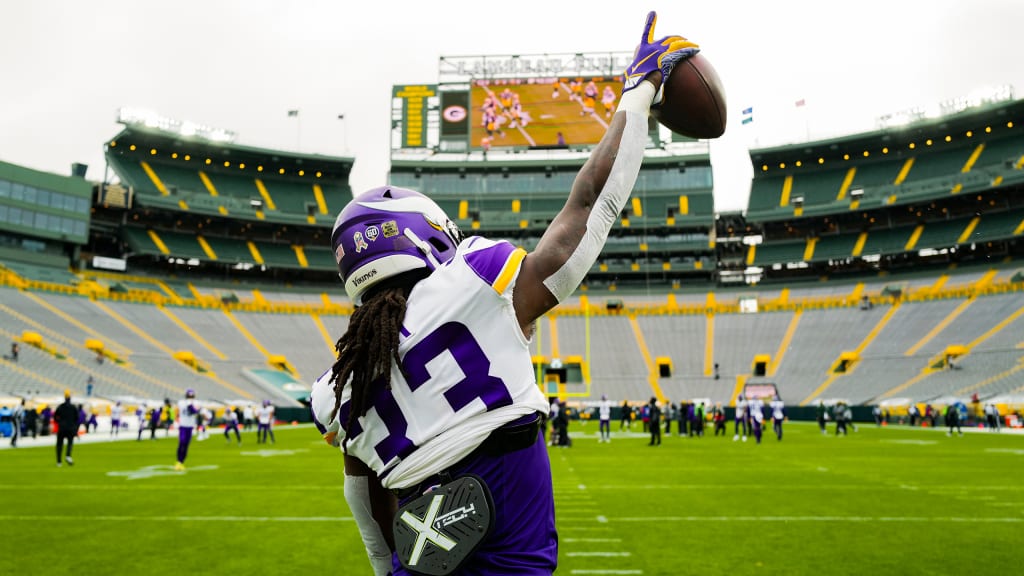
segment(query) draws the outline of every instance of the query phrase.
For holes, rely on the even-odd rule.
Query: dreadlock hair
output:
[[[331,415],[332,420],[339,414],[345,385],[351,386],[351,407],[343,425],[346,433],[341,445],[346,452],[352,424],[359,417],[364,416],[370,407],[368,398],[372,397],[371,386],[391,387],[391,364],[393,360],[401,368],[401,361],[398,354],[399,336],[407,305],[407,299],[414,283],[426,274],[403,274],[364,295],[362,305],[356,308],[352,315],[346,332],[336,343],[337,360],[332,368],[332,374],[329,384],[334,384],[335,396],[335,405]]]

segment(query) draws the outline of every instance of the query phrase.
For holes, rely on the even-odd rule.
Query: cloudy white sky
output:
[[[385,182],[389,161],[389,114],[391,85],[437,82],[437,62],[440,55],[565,53],[632,50],[639,38],[647,9],[659,11],[657,35],[677,33],[697,41],[720,74],[727,91],[731,121],[726,135],[712,143],[717,211],[744,208],[751,174],[747,148],[872,130],[879,115],[962,95],[984,86],[1011,84],[1024,97],[1024,74],[1019,41],[1024,5],[1021,0],[862,0],[852,3],[798,0],[587,3],[525,0],[412,2],[316,0],[180,0],[162,3],[133,0],[31,0],[0,3],[0,53],[3,89],[0,110],[0,160],[66,175],[72,162],[89,163],[89,179],[103,178],[102,143],[117,133],[116,109],[131,106],[236,131],[239,144],[356,157],[351,183],[357,191]],[[754,123],[740,125],[741,109],[754,107]],[[300,109],[299,122],[286,116],[289,109]],[[801,98],[808,104],[802,110],[793,106]]]

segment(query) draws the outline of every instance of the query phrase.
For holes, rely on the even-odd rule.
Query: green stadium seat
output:
[[[986,213],[982,215],[970,238],[970,242],[979,242],[1001,240],[1012,238],[1024,222],[1024,210],[1017,209],[1004,212]]]
[[[847,258],[851,257],[854,248],[859,237],[859,234],[840,234],[842,235],[824,236],[818,239],[813,257],[813,261]]]
[[[953,220],[928,222],[924,227],[923,231],[915,247],[916,250],[927,249],[936,249],[954,246],[958,243],[958,239],[970,222],[970,218],[958,218]]]
[[[304,251],[310,268],[321,270],[329,270],[333,271],[337,270],[337,264],[333,252],[330,248],[317,246],[318,247],[307,246]]]
[[[921,150],[919,147],[919,153],[915,155],[915,162],[905,178],[904,183],[908,183],[940,177],[958,174],[965,165],[973,152],[974,148],[957,147],[953,149],[946,149],[939,151]]]
[[[915,226],[903,226],[890,229],[878,229],[869,231],[865,244],[861,252],[861,256],[876,254],[895,254],[904,252],[907,244],[914,232]]]
[[[802,262],[806,248],[806,241],[800,240],[795,241],[768,242],[758,245],[755,251],[755,256],[753,264],[756,266],[769,266],[773,264],[779,264],[797,262]]]
[[[988,167],[1005,168],[1007,163],[1016,164],[1024,155],[1024,139],[1014,137],[985,141],[985,148],[979,157],[975,164],[975,169],[983,167]]]
[[[290,268],[288,269],[301,268],[294,251],[290,245],[277,243],[265,242],[257,242],[256,245],[263,259],[266,266],[272,268]]]
[[[804,197],[803,206],[830,204],[835,202],[846,175],[847,170],[826,170],[824,171],[802,171],[794,174],[793,183],[790,198]]]
[[[228,263],[255,263],[252,255],[247,245],[243,240],[235,238],[227,238],[211,236],[203,237],[217,256],[217,261]]]
[[[752,184],[748,206],[749,212],[760,212],[773,210],[779,208],[785,177],[780,175],[767,177],[755,178]]]

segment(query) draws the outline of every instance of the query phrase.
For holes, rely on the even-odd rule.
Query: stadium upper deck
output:
[[[1017,239],[1024,230],[1024,101],[1017,100],[894,128],[828,140],[750,151],[755,173],[747,213],[719,219],[719,271],[760,279],[823,276],[849,272],[870,273],[935,263],[946,264],[1020,257]]]

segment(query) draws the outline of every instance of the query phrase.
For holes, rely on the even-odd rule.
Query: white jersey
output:
[[[116,404],[111,407],[111,421],[120,421],[123,414],[124,408],[120,405]]]
[[[192,428],[196,426],[196,413],[198,413],[198,408],[195,403],[194,399],[183,399],[178,401],[177,409],[178,415],[178,426],[184,428]]]
[[[735,419],[739,420],[743,419],[747,413],[748,403],[746,399],[741,398],[736,402],[736,406]]]
[[[224,414],[225,423],[229,426],[233,425],[237,425],[238,421],[238,417],[237,413],[233,410],[227,409]]]
[[[752,419],[760,423],[763,421],[763,406],[762,401],[758,400],[754,400],[749,403],[748,408]]]
[[[273,406],[261,406],[257,411],[257,420],[259,424],[263,425],[267,425],[271,424],[274,412]]]
[[[254,409],[250,406],[246,406],[243,410],[243,418],[246,420],[252,420],[254,417]]]
[[[774,400],[770,403],[770,407],[772,411],[772,418],[780,420],[784,418],[784,402],[780,400]]]
[[[607,400],[602,400],[599,406],[599,420],[610,420],[611,410],[611,402]]]
[[[504,241],[496,242],[473,236],[461,242],[454,258],[417,284],[411,292],[400,333],[399,352],[404,370],[392,364],[390,390],[375,389],[371,407],[349,434],[348,451],[375,471],[386,488],[408,487],[455,464],[477,447],[495,429],[522,416],[548,410],[547,400],[537,384],[532,366],[528,340],[521,331],[512,303],[512,295],[525,252]],[[349,412],[351,388],[345,386],[337,419],[329,420],[335,401],[334,390],[329,386],[330,370],[318,379],[311,392],[314,416],[325,435],[341,431]]]

